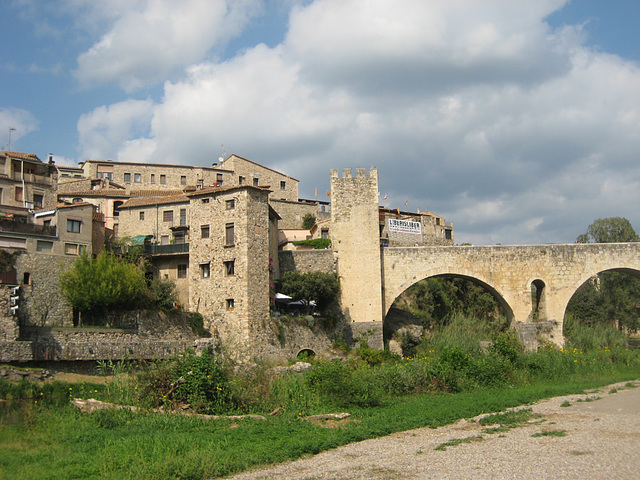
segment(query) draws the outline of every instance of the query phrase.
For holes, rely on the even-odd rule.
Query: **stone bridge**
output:
[[[640,243],[620,243],[616,244],[576,244],[554,245],[447,247],[383,248],[381,262],[383,301],[383,315],[385,315],[397,297],[416,282],[426,278],[438,276],[464,278],[481,285],[491,292],[498,301],[513,326],[520,331],[525,341],[527,328],[535,336],[540,333],[535,327],[544,325],[547,329],[545,333],[548,338],[558,344],[562,343],[562,325],[567,304],[578,288],[594,275],[604,271],[617,271],[640,276]]]
[[[426,278],[438,276],[462,277],[482,285],[492,292],[506,313],[512,326],[519,331],[521,340],[529,348],[536,348],[540,336],[559,345],[564,345],[563,328],[564,314],[569,301],[578,288],[590,278],[603,271],[618,271],[640,276],[640,243],[508,246],[406,247],[380,247],[378,203],[378,183],[377,170],[373,167],[369,173],[360,167],[353,176],[351,169],[345,169],[341,178],[336,170],[331,170],[332,217],[331,230],[333,250],[337,261],[337,270],[341,283],[341,303],[344,315],[350,322],[355,336],[366,333],[372,346],[382,347],[382,322],[396,298],[414,283]]]

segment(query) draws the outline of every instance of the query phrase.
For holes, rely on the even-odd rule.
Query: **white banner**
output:
[[[406,233],[415,234],[421,234],[421,223],[404,220],[393,219],[389,219],[389,231],[392,232]]]

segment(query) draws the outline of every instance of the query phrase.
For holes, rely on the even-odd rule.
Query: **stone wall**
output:
[[[335,273],[337,270],[337,261],[332,249],[324,250],[309,250],[287,251],[280,251],[278,255],[281,275],[291,271],[297,271],[301,273],[306,273],[315,271],[319,271],[327,273]]]
[[[271,199],[269,204],[274,208],[281,218],[279,221],[279,229],[301,229],[303,220],[306,214],[312,214],[316,219],[316,221],[326,220],[331,216],[326,205],[321,205],[307,202],[289,201],[275,199]]]
[[[221,165],[221,167],[234,172],[234,177],[230,184],[237,185],[245,185],[267,187],[271,190],[269,197],[271,199],[280,199],[292,201],[298,201],[298,180],[294,178],[277,171],[236,155],[230,155]]]

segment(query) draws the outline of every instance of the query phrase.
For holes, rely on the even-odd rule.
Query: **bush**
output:
[[[337,407],[346,407],[353,405],[364,407],[377,406],[382,402],[378,391],[376,391],[374,383],[355,375],[352,367],[340,360],[335,360],[327,363],[318,362],[314,367],[306,372],[305,381],[311,391],[316,393],[324,401]]]

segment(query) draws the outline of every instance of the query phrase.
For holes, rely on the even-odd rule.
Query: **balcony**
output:
[[[9,219],[0,219],[0,231],[9,232],[38,235],[56,236],[56,226],[51,226],[37,225],[29,223],[24,223]]]
[[[189,243],[182,243],[180,244],[158,245],[144,245],[144,250],[146,254],[155,255],[183,254],[189,253]]]
[[[50,176],[46,175],[42,175],[26,173],[24,175],[24,181],[28,183],[32,183],[44,185],[52,185],[52,181]],[[13,172],[12,179],[16,181],[22,181],[22,174],[19,172]]]

